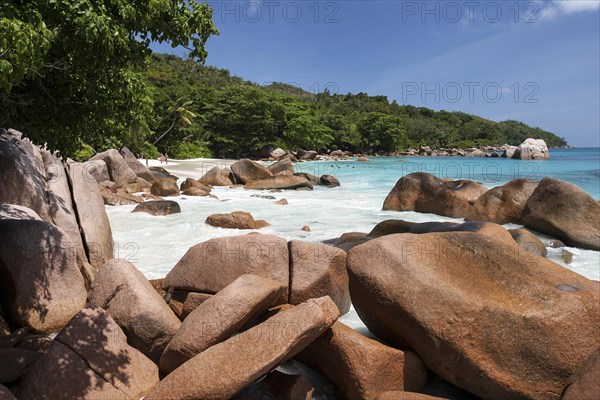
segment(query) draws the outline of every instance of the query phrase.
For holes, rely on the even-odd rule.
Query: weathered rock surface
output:
[[[120,153],[130,169],[139,177],[149,182],[153,182],[154,176],[148,167],[142,164],[135,156],[127,147],[123,147],[120,151]]]
[[[388,392],[383,392],[377,395],[377,397],[373,400],[447,400],[444,398],[431,396],[429,395],[418,393],[402,391],[386,391]]]
[[[203,197],[210,196],[210,192],[205,191],[196,187],[192,187],[183,191],[181,194],[190,196]]]
[[[166,200],[160,201],[150,201],[139,204],[135,208],[132,212],[144,212],[156,216],[162,216],[169,215],[177,213],[181,213],[181,209],[178,203],[174,201]]]
[[[282,282],[287,286],[289,282],[289,260],[287,243],[285,239],[270,235],[245,235],[212,239],[198,244],[190,248],[182,258],[165,277],[163,288],[172,287],[176,289],[213,294],[223,289],[240,276],[246,274],[256,275]]]
[[[46,194],[46,179],[43,160],[38,148],[28,140],[19,139],[20,133],[9,129],[8,133],[0,134],[0,180],[3,189],[0,193],[0,204],[4,203],[24,206],[36,212],[43,220],[50,221],[50,218]]]
[[[94,178],[97,183],[101,183],[107,181],[111,181],[110,174],[109,174],[107,165],[105,161],[101,159],[95,160],[89,160],[82,163],[83,168]]]
[[[336,187],[340,186],[340,183],[338,179],[331,175],[324,175],[320,177],[319,182],[320,185],[330,187]]]
[[[206,192],[210,192],[211,191],[211,187],[207,185],[203,184],[198,181],[191,178],[188,178],[180,185],[180,189],[182,192],[188,189],[193,188],[197,188],[202,190]]]
[[[521,224],[522,220],[523,211],[529,198],[539,183],[537,182],[525,179],[515,179],[504,185],[493,188],[484,193],[475,200],[467,220],[488,221],[500,224],[514,223]]]
[[[475,182],[467,180],[450,181],[441,179],[426,173],[417,172],[405,176],[400,179],[386,198],[383,206],[383,210],[402,211],[414,211],[448,216],[458,218],[464,218],[469,216],[471,203],[488,190],[485,186]]]
[[[319,177],[316,176],[308,173],[302,172],[301,172],[293,174],[296,176],[299,176],[304,178],[308,180],[311,184],[315,185],[319,185],[320,181]]]
[[[17,393],[19,399],[127,399],[140,398],[158,383],[158,368],[141,353],[127,344],[127,339],[119,327],[103,309],[93,307],[84,309],[76,315],[54,340],[46,352],[34,363],[21,381]]]
[[[600,393],[600,349],[589,356],[569,379],[565,388],[561,396],[561,400],[581,400],[597,398]]]
[[[11,391],[5,386],[1,384],[0,385],[0,399],[3,400],[17,400],[17,399]]]
[[[352,400],[369,399],[376,398],[379,393],[387,391],[416,391],[422,388],[427,378],[427,371],[418,356],[413,352],[394,349],[364,336],[343,324],[336,321],[331,328],[310,345],[295,358],[324,375],[328,380],[336,385],[341,398]]]
[[[266,321],[195,356],[165,378],[145,398],[146,400],[176,398],[229,399],[243,388],[285,361],[293,357],[323,333],[340,316],[337,307],[328,297],[310,300],[291,309],[280,312]]]
[[[229,214],[213,214],[208,216],[205,222],[211,226],[229,229],[259,229],[265,225],[261,224],[259,226],[250,213],[241,211],[236,211]]]
[[[412,349],[417,352],[427,367],[443,378],[483,398],[515,399],[519,398],[556,399],[573,372],[600,344],[600,337],[596,334],[600,321],[600,293],[593,282],[550,261],[521,250],[516,243],[508,244],[489,236],[465,232],[450,232],[418,235],[404,234],[386,236],[353,248],[347,257],[352,301],[360,317],[375,335],[396,347]]]
[[[85,304],[86,292],[84,281],[77,260],[75,249],[67,236],[62,230],[47,222],[36,220],[0,220],[0,274],[3,278],[0,282],[0,286],[5,310],[13,322],[22,327],[28,327],[34,331],[45,333],[55,332],[62,328]]]
[[[531,252],[531,253],[539,256],[546,257],[547,255],[547,251],[546,247],[540,239],[535,235],[531,232],[525,229],[510,229],[508,231],[516,242],[523,250]]]
[[[191,358],[212,346],[227,339],[241,329],[249,322],[272,307],[287,302],[283,295],[287,290],[287,285],[277,281],[253,275],[242,275],[225,288],[204,302],[188,315],[160,358],[160,370],[169,373]]]
[[[291,174],[295,173],[293,165],[290,159],[288,158],[282,158],[282,159],[268,166],[267,169],[268,170],[274,175],[280,174],[286,172],[290,172]]]
[[[119,187],[123,187],[130,183],[135,183],[137,179],[136,173],[131,169],[126,161],[116,149],[111,149],[95,155],[88,160],[91,161],[101,160],[105,162],[109,173],[110,179],[112,181]]]
[[[134,204],[140,204],[144,202],[144,198],[141,196],[134,195],[128,192],[123,188],[119,188],[114,192],[107,188],[102,185],[98,185],[104,204],[107,205],[116,206]]]
[[[289,298],[289,304],[299,304],[311,298],[316,298],[328,295],[338,307],[342,315],[349,311],[351,302],[348,287],[348,275],[346,269],[346,252],[337,248],[328,245],[306,242],[298,240],[293,240],[288,243],[290,258],[291,290]]]
[[[175,180],[168,178],[161,178],[163,179],[158,179],[154,181],[150,190],[151,194],[158,196],[180,196],[180,191]]]
[[[243,159],[239,161],[232,164],[230,168],[236,180],[235,184],[236,183],[245,184],[253,181],[260,180],[272,177],[273,175],[269,170],[260,164],[251,160],[247,159]]]
[[[217,165],[208,171],[197,182],[207,185],[216,186],[229,186],[233,184],[232,173],[229,168],[220,169]]]
[[[179,320],[141,272],[132,263],[122,260],[110,260],[99,269],[93,282],[88,297],[90,305],[104,308],[126,334],[129,344],[140,351],[157,364],[163,351],[178,330],[181,324]]]
[[[35,352],[27,350],[15,348],[5,348],[0,350],[0,383],[8,384],[18,381],[22,377],[24,370],[39,357],[39,354]]]
[[[306,179],[300,176],[292,175],[278,175],[272,177],[248,182],[244,186],[245,189],[256,190],[279,189],[288,190],[303,188],[313,189],[313,185]]]
[[[523,213],[523,222],[525,226],[539,232],[554,236],[571,246],[596,250],[600,250],[600,203],[593,199],[587,192],[575,185],[564,181],[546,177],[540,181],[537,187],[529,199]]]
[[[550,158],[550,156],[547,145],[543,139],[537,139],[527,138],[522,144],[518,146],[514,152],[512,157],[513,159],[528,160],[542,160]]]
[[[97,186],[93,179],[79,163],[71,163],[69,166],[69,178],[71,182],[73,200],[78,222],[81,230],[84,243],[90,264],[97,268],[107,260],[113,258],[113,246],[114,246],[110,224],[104,208],[104,203]]]
[[[34,211],[26,207],[18,205],[8,204],[0,204],[0,219],[30,220],[36,220],[41,221],[40,216]]]

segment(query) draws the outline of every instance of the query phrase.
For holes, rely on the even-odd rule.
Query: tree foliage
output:
[[[265,145],[274,145],[289,150],[305,149],[365,151],[369,150],[388,152],[401,151],[408,147],[430,146],[437,147],[470,147],[504,143],[518,145],[528,137],[542,138],[551,146],[566,145],[564,140],[549,132],[514,121],[496,122],[460,112],[434,111],[425,107],[401,106],[383,96],[369,96],[363,93],[354,94],[310,93],[292,85],[277,82],[266,86],[261,86],[231,75],[229,71],[200,65],[190,60],[183,60],[174,56],[156,54],[151,56],[145,75],[154,97],[159,114],[168,115],[167,110],[183,98],[191,100],[190,110],[197,116],[189,127],[177,126],[160,143],[176,158],[178,143],[197,140],[206,145],[214,155],[234,157],[251,154]],[[154,128],[157,136],[167,128],[168,117]]]
[[[139,138],[149,131],[153,121],[153,98],[142,75],[151,42],[166,42],[189,49],[191,58],[203,62],[207,55],[204,45],[210,36],[218,33],[211,20],[212,11],[208,6],[192,0],[180,2],[169,0],[38,0],[24,1],[0,0],[0,126],[9,126],[25,131],[30,138],[71,155],[84,141],[97,149],[128,141],[130,137]]]

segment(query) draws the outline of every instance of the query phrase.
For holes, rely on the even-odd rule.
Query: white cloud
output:
[[[600,0],[553,0],[549,2],[536,1],[536,2],[541,8],[542,6],[539,16],[539,20],[549,20],[554,19],[563,14],[572,14],[582,12],[595,11],[600,9]]]

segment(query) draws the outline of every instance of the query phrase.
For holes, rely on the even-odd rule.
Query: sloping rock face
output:
[[[151,187],[150,191],[153,195],[160,196],[180,196],[180,191],[176,181],[170,178],[163,178],[155,180]]]
[[[86,308],[76,315],[54,340],[42,357],[33,365],[20,383],[17,395],[22,399],[127,399],[140,398],[159,382],[158,369],[151,361],[138,351],[127,344],[127,339],[119,327],[106,312],[99,308]]]
[[[600,379],[597,378],[600,376],[600,348],[590,356],[577,370],[569,379],[566,387],[561,396],[561,400],[574,400],[595,399],[600,391]]]
[[[260,324],[236,336],[214,346],[192,358],[161,381],[144,399],[148,400],[181,398],[210,399],[229,399],[242,389],[283,362],[293,357],[323,333],[340,316],[337,307],[328,297],[317,299],[312,299],[305,303],[279,313]]]
[[[19,139],[20,133],[16,131],[10,130],[8,132],[0,135],[0,180],[2,187],[0,194],[0,203],[14,204],[26,207],[34,211],[44,220],[51,222],[49,208],[46,198],[46,177],[43,159],[39,149],[29,141]]]
[[[266,311],[270,308],[286,302],[283,296],[287,288],[283,283],[252,275],[242,275],[224,289],[197,307],[184,321],[181,327],[166,348],[160,359],[160,370],[170,373],[191,358],[212,346],[225,340],[243,328],[248,322]]]
[[[130,167],[127,162],[119,152],[115,149],[111,149],[95,155],[88,160],[91,161],[101,160],[105,162],[110,176],[110,180],[114,182],[118,188],[137,181],[137,175]]]
[[[177,213],[181,213],[181,209],[178,203],[174,201],[164,200],[157,201],[150,201],[139,204],[132,212],[144,212],[156,216],[164,216],[173,214]]]
[[[521,248],[534,254],[540,256],[545,257],[547,254],[547,250],[544,244],[539,238],[529,231],[525,229],[511,229],[507,231],[511,234],[511,235],[515,241]]]
[[[71,183],[73,199],[79,225],[81,229],[89,261],[95,268],[99,268],[105,261],[113,258],[113,248],[114,246],[110,224],[104,208],[104,202],[98,190],[98,187],[89,173],[78,163],[71,163],[69,166],[69,176]]]
[[[257,222],[250,213],[241,211],[236,211],[229,214],[214,214],[210,215],[206,218],[205,223],[212,226],[217,227],[229,229],[259,229],[259,225],[257,225]]]
[[[335,322],[333,326],[295,358],[321,373],[337,386],[342,398],[351,400],[372,399],[382,392],[389,391],[415,391],[422,388],[427,378],[427,371],[417,355],[409,351],[402,351],[392,348],[366,337],[341,323]]]
[[[278,189],[289,190],[303,188],[313,189],[313,185],[308,180],[303,177],[294,175],[279,175],[271,177],[252,181],[250,181],[244,185],[245,189],[257,190]]]
[[[198,181],[199,183],[207,185],[216,186],[229,186],[233,184],[232,174],[231,169],[227,168],[220,169],[217,165],[205,173]]]
[[[267,169],[268,170],[274,175],[289,172],[294,175],[295,171],[293,165],[290,159],[288,158],[284,158],[268,166]]]
[[[191,247],[182,258],[165,277],[163,287],[168,288],[213,294],[223,289],[240,276],[246,274],[257,275],[284,283],[287,287],[289,280],[289,258],[286,240],[276,236],[275,235],[247,235],[212,239]]]
[[[1,219],[0,226],[0,284],[4,308],[11,320],[19,326],[26,327],[36,332],[49,333],[59,331],[84,306],[87,295],[84,280],[77,262],[76,255],[67,235],[60,229],[45,221],[36,220]]]
[[[328,295],[336,303],[342,315],[349,311],[351,303],[348,287],[348,277],[346,269],[346,252],[328,245],[305,242],[298,240],[293,240],[288,243],[290,258],[291,289],[289,304],[299,304],[311,298],[316,298]]]
[[[515,179],[504,185],[490,189],[477,198],[474,203],[469,215],[467,217],[468,220],[486,221],[494,222],[500,224],[514,223],[521,224],[522,220],[523,211],[527,202],[537,186],[539,182],[523,179]]]
[[[165,348],[178,330],[181,324],[179,320],[141,272],[132,263],[122,260],[110,260],[99,269],[93,282],[88,296],[89,304],[105,309],[109,314],[123,330],[130,344],[156,363],[158,363]]]
[[[251,160],[247,159],[243,159],[231,165],[231,170],[236,180],[236,183],[245,184],[254,181],[269,178],[274,175],[268,169],[261,165]]]
[[[550,156],[547,145],[543,139],[537,139],[527,138],[522,144],[517,147],[512,156],[513,159],[528,160],[542,160],[550,158]]]
[[[571,246],[579,247],[596,250],[600,250],[600,203],[593,199],[587,192],[575,185],[564,181],[546,177],[540,181],[537,187],[529,199],[523,213],[523,222],[525,226],[534,230],[554,236]]]
[[[123,147],[120,151],[120,153],[130,169],[139,177],[149,182],[153,182],[154,176],[150,170],[137,159],[134,155],[127,147]]]
[[[386,198],[383,206],[383,210],[402,211],[414,211],[442,215],[459,218],[469,217],[471,203],[488,190],[485,186],[475,182],[467,180],[452,181],[440,179],[430,174],[417,172],[407,175],[399,180]]]
[[[376,336],[396,347],[414,349],[429,369],[448,381],[483,398],[520,399],[557,399],[569,378],[586,358],[600,346],[600,337],[596,334],[600,323],[600,295],[597,284],[546,259],[521,250],[516,243],[510,245],[489,236],[465,232],[447,232],[417,235],[401,234],[386,236],[353,248],[347,257],[352,301],[360,317]]]

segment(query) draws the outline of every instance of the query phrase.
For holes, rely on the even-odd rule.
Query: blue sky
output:
[[[564,136],[571,145],[600,147],[600,0],[464,1],[233,1],[214,0],[210,3],[214,10],[213,19],[222,35],[209,39],[207,64],[228,69],[233,74],[261,84],[277,81],[291,83],[313,92],[322,91],[325,87],[338,93],[365,92],[371,95],[385,95],[399,103],[432,108],[463,111],[494,120],[516,119]],[[155,45],[154,50],[185,55],[183,51]]]

